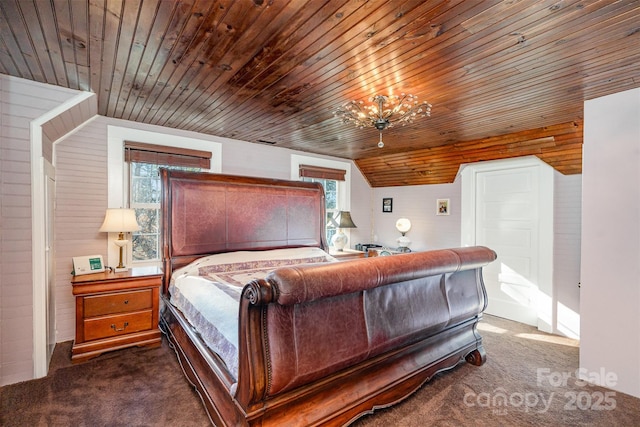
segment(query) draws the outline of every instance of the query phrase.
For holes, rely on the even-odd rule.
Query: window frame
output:
[[[210,169],[202,172],[222,173],[222,143],[212,140],[199,139],[187,136],[185,132],[163,133],[112,125],[107,125],[107,171],[108,195],[107,208],[120,208],[129,206],[130,194],[129,166],[125,161],[124,145],[125,141],[143,141],[156,145],[197,150],[207,151],[212,153]],[[108,233],[108,265],[116,265],[119,255],[118,248],[114,242],[118,237],[118,233]],[[134,266],[161,266],[161,261],[140,261],[132,262],[131,241],[126,248],[126,258],[125,265]]]

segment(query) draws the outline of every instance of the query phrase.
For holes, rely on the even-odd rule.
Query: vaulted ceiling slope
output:
[[[583,101],[640,86],[640,1],[516,0],[503,1],[345,0],[180,0],[0,0],[0,73],[96,93],[101,115],[340,157],[353,159],[373,186],[452,182],[459,163],[535,153],[564,173],[581,173]],[[385,130],[385,148],[377,148],[378,132],[373,128],[358,129],[341,122],[332,113],[351,99],[365,100],[376,94],[395,94],[411,93],[433,104],[431,117],[420,119],[412,125]]]

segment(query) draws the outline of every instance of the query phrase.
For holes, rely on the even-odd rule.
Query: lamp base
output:
[[[409,239],[403,234],[402,236],[397,239],[398,246],[397,251],[400,252],[411,252],[410,248],[409,250],[409,245],[411,244],[411,240]]]
[[[128,240],[127,240],[120,238],[119,239],[114,241],[114,242],[119,248],[119,261],[118,266],[114,268],[114,272],[120,272],[127,271],[130,269],[126,266],[125,266],[123,262],[124,258],[123,253],[124,247],[128,244]]]
[[[348,241],[348,237],[340,230],[338,230],[338,232],[332,236],[331,242],[334,247],[337,251],[343,251]]]

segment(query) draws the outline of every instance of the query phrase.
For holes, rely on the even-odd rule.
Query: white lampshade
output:
[[[397,220],[396,225],[396,229],[401,233],[404,235],[406,233],[411,229],[411,223],[409,219],[405,218],[401,218]]]
[[[107,209],[104,221],[99,231],[102,232],[127,232],[138,231],[140,228],[137,222],[134,209],[112,208]]]
[[[137,222],[134,209],[114,208],[107,209],[104,221],[99,231],[102,232],[112,232],[119,233],[118,239],[113,242],[119,247],[119,262],[114,271],[124,271],[128,269],[124,264],[123,248],[129,244],[128,240],[124,239],[124,233],[127,232],[138,231],[140,228]]]

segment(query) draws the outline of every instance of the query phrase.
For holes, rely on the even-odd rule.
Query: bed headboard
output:
[[[328,249],[325,234],[325,210],[324,191],[320,184],[316,183],[205,173],[189,172],[161,169],[162,198],[161,203],[162,225],[162,253],[166,287],[173,271],[203,256],[217,253],[244,250],[262,250],[305,246]]]

